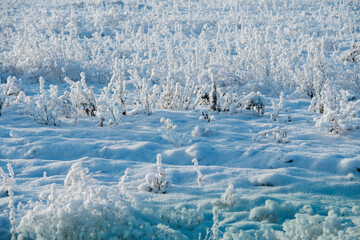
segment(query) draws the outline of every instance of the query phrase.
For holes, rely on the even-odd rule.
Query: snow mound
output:
[[[297,179],[291,176],[277,173],[267,173],[265,174],[257,175],[249,178],[250,183],[256,186],[282,186],[290,184],[295,182]]]
[[[196,159],[201,160],[205,159],[213,154],[213,150],[209,144],[203,143],[198,142],[187,148],[185,152],[193,158],[198,158]]]
[[[256,207],[251,210],[250,213],[249,218],[253,220],[262,221],[266,221],[274,223],[276,223],[285,219],[293,218],[293,217],[296,212],[295,207],[289,203],[286,202],[280,205],[276,202],[271,200],[266,200],[265,205],[265,206]]]
[[[346,158],[342,160],[341,160],[338,166],[339,171],[343,173],[347,173],[356,171],[360,171],[360,158]]]

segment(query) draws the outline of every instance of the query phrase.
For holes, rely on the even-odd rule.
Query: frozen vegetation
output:
[[[360,0],[329,1],[301,0],[119,0],[37,0],[1,0],[0,12],[0,239],[247,239],[360,239],[360,204]]]

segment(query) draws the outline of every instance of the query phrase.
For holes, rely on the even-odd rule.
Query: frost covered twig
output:
[[[281,92],[280,97],[280,99],[278,104],[277,106],[274,100],[271,100],[273,109],[273,113],[271,113],[270,118],[271,120],[276,121],[277,121],[278,116],[280,112],[284,107],[284,92]]]
[[[195,169],[197,173],[198,178],[197,178],[199,186],[201,187],[202,186],[203,176],[199,168],[198,161],[195,157],[192,161],[194,164]]]

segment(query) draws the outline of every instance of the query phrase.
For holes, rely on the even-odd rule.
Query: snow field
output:
[[[11,163],[15,173],[16,185],[14,193],[16,205],[23,203],[15,209],[17,232],[27,234],[58,234],[66,238],[71,231],[71,238],[86,236],[90,238],[102,237],[107,238],[128,234],[129,238],[165,238],[194,239],[199,237],[232,239],[241,238],[253,238],[257,235],[265,239],[275,236],[280,239],[290,239],[307,233],[306,227],[299,229],[298,223],[322,220],[313,230],[320,236],[329,236],[336,233],[357,237],[356,220],[359,214],[356,210],[360,184],[357,169],[359,143],[348,135],[334,136],[316,131],[314,124],[308,121],[316,113],[306,112],[306,104],[298,100],[287,100],[293,111],[280,113],[277,124],[270,119],[270,110],[262,117],[255,116],[249,111],[233,115],[226,113],[213,113],[214,120],[209,122],[202,119],[202,110],[175,111],[159,110],[150,115],[123,116],[119,126],[98,127],[95,118],[84,117],[78,118],[78,126],[73,126],[71,121],[64,121],[60,127],[38,126],[30,117],[19,114],[21,104],[14,103],[11,108],[5,108],[1,120],[1,145],[1,167],[6,170],[6,163]],[[159,152],[162,156],[162,166],[166,179],[170,183],[164,195],[138,190],[138,186],[146,183],[145,176],[149,173],[157,173],[156,156]],[[273,128],[274,124],[286,130],[291,141],[285,143],[264,139],[255,142],[252,137],[265,129]],[[164,119],[170,119],[177,128],[170,130],[187,137],[190,141],[183,145],[175,145],[162,136]],[[336,211],[338,224],[335,233],[327,230],[332,228],[325,218],[330,210]],[[192,132],[197,127],[211,129],[212,135],[193,136]],[[67,225],[49,225],[48,222],[77,222],[79,229],[72,229]],[[93,213],[92,208],[115,208],[109,217],[106,212]],[[192,162],[196,157],[202,176],[201,187],[198,183],[198,173]],[[100,217],[122,225],[98,225]],[[7,209],[2,216],[3,226],[9,226]],[[2,206],[6,210],[9,198],[3,191]],[[292,117],[292,122],[283,121],[289,113]],[[128,167],[128,173],[123,182],[121,178]],[[301,208],[307,205],[312,209],[307,212]],[[73,183],[69,179],[78,177],[78,180]],[[137,218],[132,220],[131,213]],[[54,206],[50,201],[57,201]],[[90,219],[88,223],[83,219]]]
[[[55,1],[3,0],[0,9],[0,176],[0,239],[151,239],[359,239],[360,152],[359,117],[360,104],[359,45],[360,2],[356,0],[332,1],[299,0],[295,1],[272,0],[268,1],[230,0],[129,1],[77,0]]]

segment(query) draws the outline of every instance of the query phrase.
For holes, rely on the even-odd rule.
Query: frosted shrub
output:
[[[161,154],[157,154],[157,160],[156,164],[157,168],[157,172],[156,173],[152,172],[147,174],[145,178],[146,183],[139,185],[138,189],[142,191],[146,191],[156,193],[166,193],[169,183],[165,178],[165,172],[162,167],[162,159]]]
[[[310,98],[319,97],[320,94],[325,83],[330,80],[328,74],[328,70],[325,64],[326,63],[323,46],[318,46],[318,43],[311,39],[307,51],[306,61],[297,71],[297,76],[296,81],[302,91],[306,93]]]
[[[10,197],[8,206],[10,210],[9,218],[11,226],[11,227],[10,231],[12,236],[11,240],[15,240],[15,215],[14,196],[14,192],[16,184],[15,179],[15,175],[12,167],[10,163],[7,164],[7,165],[9,173],[9,177],[0,166],[0,174],[2,178],[2,181],[0,186],[5,188],[6,192],[9,196]]]
[[[197,226],[204,220],[204,216],[203,212],[198,209],[194,209],[188,206],[180,205],[179,205],[172,208],[162,208],[159,214],[160,219],[164,220],[168,223],[172,225],[176,225],[176,227],[181,228],[188,230],[192,230]]]
[[[19,103],[24,103],[26,100],[26,95],[24,91],[21,91],[17,97],[16,98],[16,102]]]
[[[342,239],[347,240],[360,238],[360,234],[359,230],[360,224],[355,217],[338,217],[333,210],[328,212],[328,216],[315,215],[303,214],[299,213],[295,214],[295,219],[287,221],[283,223],[283,229],[285,232],[284,236],[280,239],[293,239],[297,240],[304,239]]]
[[[165,240],[171,239],[178,240],[186,240],[190,239],[179,231],[173,229],[166,225],[160,223],[155,227],[154,227],[152,239]]]
[[[265,138],[270,142],[284,143],[288,143],[289,141],[287,137],[287,133],[286,131],[282,131],[279,127],[275,127],[275,128],[267,130],[262,131],[253,136],[253,141],[257,142],[261,141],[261,139]]]
[[[352,98],[348,91],[343,90],[337,91],[329,85],[326,85],[321,95],[322,99],[322,103],[323,107],[322,116],[314,119],[316,123],[315,126],[320,130],[322,129],[329,133],[335,134],[339,134],[355,129],[359,128],[359,122],[360,100],[356,100]]]
[[[206,234],[206,235],[204,239],[207,240],[215,240],[220,238],[220,234],[221,234],[220,228],[222,224],[223,223],[219,221],[219,211],[220,211],[218,207],[216,206],[214,206],[212,210],[213,218],[213,224],[210,230],[208,228]]]
[[[70,93],[67,91],[65,91],[63,95],[61,95],[58,99],[59,109],[60,113],[58,114],[62,117],[69,118],[75,119],[74,120],[76,124],[77,118],[77,113],[74,107],[72,106],[71,101]],[[57,92],[57,87],[56,90]],[[52,86],[51,87],[52,89]]]
[[[125,104],[125,82],[123,81],[123,77],[118,68],[116,68],[113,73],[113,75],[107,87],[104,88],[100,96],[97,101],[97,108],[96,115],[99,121],[99,126],[110,125],[114,124],[115,125],[119,125],[121,115],[126,115]]]
[[[210,112],[202,111],[201,112],[201,117],[200,115],[199,120],[204,120],[208,122],[214,121],[216,120],[214,116],[212,116]]]
[[[213,132],[210,128],[198,126],[195,126],[192,132],[191,131],[191,136],[194,137],[204,137],[209,136],[213,134]]]
[[[234,240],[241,239],[252,240],[256,240],[260,239],[265,240],[274,240],[281,239],[281,233],[278,231],[273,230],[272,228],[268,227],[265,225],[261,225],[259,230],[258,228],[255,233],[250,233],[236,227],[227,227],[222,239],[225,240]]]
[[[276,105],[275,101],[273,99],[271,100],[273,109],[273,113],[271,113],[270,118],[273,121],[277,121],[278,117],[278,116],[280,112],[284,107],[284,92],[281,92],[280,97],[280,99],[278,105]]]
[[[34,203],[32,208],[28,210],[21,220],[16,229],[20,239],[75,239],[145,239],[152,239],[153,230],[149,223],[145,222],[140,218],[135,218],[134,210],[126,201],[118,186],[107,187],[103,186],[95,186],[94,181],[88,173],[88,169],[84,168],[79,164],[74,164],[66,177],[64,184],[64,192],[60,191],[56,191],[53,184],[50,193],[47,197]]]
[[[77,118],[76,110],[74,108],[71,103],[71,100],[68,92],[66,90],[62,96],[58,97],[58,86],[56,85],[50,85],[49,94],[49,100],[48,104],[50,108],[51,108],[54,113],[55,111],[59,118],[69,118],[73,119],[75,124],[76,124]]]
[[[227,206],[234,206],[235,204],[235,193],[234,186],[233,184],[229,184],[225,192],[221,197],[222,203]]]
[[[352,49],[351,49],[343,53],[342,59],[343,61],[347,61],[351,63],[352,63],[358,60],[360,55],[360,46],[357,47]]]
[[[160,92],[159,86],[156,84],[154,84],[148,79],[140,77],[140,76],[137,70],[132,70],[134,71],[130,71],[131,75],[131,78],[138,92],[141,106],[146,112],[148,116],[149,115],[155,110],[156,104],[158,100]]]
[[[209,94],[211,87],[205,84],[203,84],[199,86],[195,86],[194,91],[195,96],[196,94],[196,100],[195,100],[193,108],[195,108],[199,105],[208,105],[210,100]]]
[[[7,78],[7,82],[6,86],[5,91],[8,96],[12,95],[16,95],[17,96],[20,92],[24,90],[22,84],[21,79],[17,80],[18,79],[14,76],[10,76]]]
[[[5,92],[0,91],[0,117],[1,115],[3,106],[4,106],[6,100],[6,96]]]
[[[188,109],[190,105],[191,101],[194,84],[188,76],[186,80],[185,86],[180,82],[175,82],[175,77],[171,74],[169,73],[165,81],[163,81],[162,86],[162,92],[160,96],[161,107],[165,109]]]
[[[201,187],[202,186],[203,176],[199,168],[198,161],[195,157],[192,161],[194,165],[195,169],[197,173],[197,179],[198,185]]]
[[[232,87],[228,87],[218,88],[218,90],[220,98],[220,107],[221,111],[229,111],[230,114],[234,114],[241,110],[241,106],[239,90],[238,87],[234,86],[236,87],[230,86]]]
[[[108,95],[105,89],[101,94],[97,101],[97,108],[96,115],[98,119],[99,123],[99,126],[102,127],[105,125],[118,125],[120,122],[120,118],[123,113],[123,109],[120,105],[115,102],[110,100]]]
[[[60,124],[59,108],[60,108],[57,95],[57,88],[52,86],[49,92],[44,89],[44,80],[41,76],[39,80],[40,86],[40,93],[37,97],[35,101],[34,100],[26,103],[26,111],[38,124],[45,125],[59,126]]]
[[[171,120],[172,119],[166,119],[162,117],[160,120],[161,125],[162,123],[162,128],[164,129],[171,130],[175,130],[177,129],[177,125],[174,125]]]
[[[172,123],[171,119],[169,119],[161,118],[160,121],[162,125],[163,126],[159,129],[159,133],[160,131],[162,135],[161,136],[165,139],[171,143],[175,146],[181,146],[189,144],[192,141],[188,138],[190,137],[186,135],[185,134],[176,132],[177,128],[177,126]]]
[[[214,73],[211,71],[210,70],[211,87],[211,89],[209,99],[210,105],[210,109],[214,111],[220,110],[218,106],[217,90],[216,85]]]
[[[92,89],[87,86],[85,77],[85,73],[81,72],[81,81],[75,82],[71,81],[70,79],[66,77],[65,80],[70,86],[71,89],[70,96],[72,104],[79,114],[85,114],[88,116],[95,116],[96,106],[96,99]]]
[[[277,202],[271,200],[267,200],[266,199],[265,206],[256,207],[251,210],[249,215],[249,219],[259,221],[266,221],[275,223],[281,221],[285,219],[293,218],[293,217],[295,213],[295,207],[289,203],[278,204]]]
[[[262,116],[264,114],[265,110],[265,98],[259,91],[257,92],[252,91],[252,92],[247,95],[240,100],[242,106],[242,110],[252,110],[254,114],[258,116]]]

